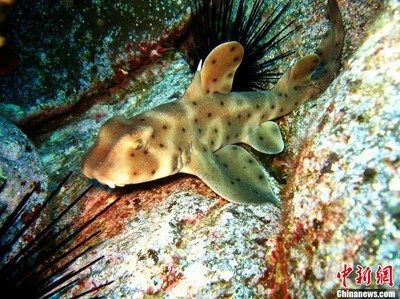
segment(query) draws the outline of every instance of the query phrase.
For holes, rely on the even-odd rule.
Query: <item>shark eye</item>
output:
[[[133,141],[131,146],[132,150],[138,150],[142,148],[144,144],[142,139],[140,138],[138,139],[137,139]]]

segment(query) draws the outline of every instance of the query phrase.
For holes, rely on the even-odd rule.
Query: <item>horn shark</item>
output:
[[[223,43],[211,51],[196,73],[192,82],[179,100],[162,105],[128,120],[116,117],[109,120],[101,129],[97,140],[83,159],[82,170],[85,175],[111,187],[140,183],[154,180],[181,172],[197,176],[219,195],[229,201],[240,204],[261,204],[269,202],[279,206],[279,200],[272,191],[266,170],[260,164],[250,153],[236,144],[244,143],[264,154],[278,154],[285,148],[279,128],[272,120],[288,114],[301,104],[315,97],[323,91],[333,79],[339,69],[344,36],[341,16],[336,0],[328,0],[327,7],[328,16],[331,25],[315,54],[305,56],[288,69],[271,91],[231,92],[234,75],[242,60],[244,49],[239,43],[234,41]]]

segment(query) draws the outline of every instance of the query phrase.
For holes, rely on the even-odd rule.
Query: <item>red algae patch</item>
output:
[[[85,203],[79,221],[83,222],[95,215],[104,206],[117,198],[120,198],[113,208],[102,216],[97,221],[101,224],[103,237],[109,238],[117,234],[123,229],[125,224],[139,211],[144,211],[160,203],[167,197],[179,192],[192,192],[222,203],[226,202],[210,189],[199,179],[195,177],[187,175],[179,175],[167,180],[144,184],[130,186],[113,190],[107,189],[103,187],[94,188],[86,197]],[[93,231],[88,231],[84,234],[91,234]],[[95,230],[94,226],[91,230]]]
[[[345,263],[354,269],[358,265],[376,270],[379,265],[391,265],[395,269],[399,268],[398,248],[399,242],[398,209],[399,188],[394,184],[398,181],[399,155],[398,122],[399,110],[396,101],[400,85],[398,64],[399,42],[399,4],[395,0],[390,2],[370,27],[367,39],[350,60],[346,68],[322,97],[313,103],[309,103],[292,118],[288,117],[289,129],[294,135],[289,140],[295,140],[300,136],[301,143],[291,143],[287,152],[298,154],[295,170],[291,173],[282,193],[283,211],[283,228],[266,260],[269,267],[262,280],[268,287],[275,298],[331,297],[334,290],[341,287],[341,280],[337,278]],[[348,288],[359,288],[351,276],[347,281]]]

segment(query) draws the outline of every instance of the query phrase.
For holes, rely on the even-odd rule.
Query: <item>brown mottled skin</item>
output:
[[[144,182],[161,178],[180,172],[193,174],[199,177],[212,189],[227,200],[238,203],[253,203],[257,204],[269,202],[279,205],[279,202],[271,190],[267,173],[255,159],[241,147],[233,144],[246,143],[262,153],[273,154],[281,152],[284,146],[277,124],[269,121],[289,113],[302,103],[315,97],[327,87],[338,71],[343,43],[343,29],[339,10],[335,0],[328,0],[328,13],[332,26],[315,54],[305,56],[290,68],[270,91],[245,92],[230,92],[234,74],[243,57],[243,48],[238,42],[224,43],[213,50],[206,59],[202,68],[195,76],[183,97],[177,101],[162,105],[128,120],[114,118],[108,121],[100,130],[99,138],[83,160],[83,174],[111,187]]]

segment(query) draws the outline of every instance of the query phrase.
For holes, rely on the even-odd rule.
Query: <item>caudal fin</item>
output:
[[[327,7],[327,14],[331,24],[330,28],[326,33],[323,39],[317,49],[315,54],[307,55],[294,64],[283,76],[277,83],[273,89],[276,92],[281,95],[285,95],[289,100],[294,100],[296,105],[316,97],[325,90],[335,77],[340,69],[341,56],[344,39],[344,31],[340,11],[336,0],[328,0]]]

